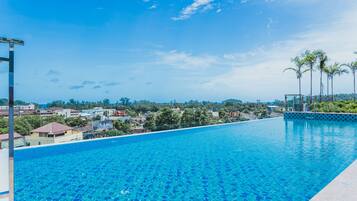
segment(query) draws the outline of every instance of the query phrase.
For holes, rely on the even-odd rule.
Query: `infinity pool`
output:
[[[145,135],[107,139],[53,146],[18,150],[15,153],[15,197],[17,201],[68,200],[88,201],[111,200],[273,200],[308,200],[320,190],[357,158],[357,127],[356,123],[340,122],[306,121],[285,121],[281,118],[267,120],[167,132]]]

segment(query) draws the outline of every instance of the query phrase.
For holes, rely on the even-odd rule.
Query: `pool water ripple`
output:
[[[346,122],[305,121],[301,120],[287,121],[278,118],[264,121],[178,131],[156,134],[112,139],[30,149],[17,150],[15,154],[15,186],[16,200],[70,200],[156,200],[277,200],[308,200],[328,183],[353,161],[357,155],[357,130],[355,124]]]

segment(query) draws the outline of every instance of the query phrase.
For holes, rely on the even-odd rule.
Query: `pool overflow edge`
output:
[[[91,142],[96,141],[113,139],[122,138],[136,137],[137,136],[151,135],[163,133],[167,133],[176,131],[191,130],[202,128],[213,127],[225,126],[238,124],[251,123],[255,122],[271,120],[276,119],[281,119],[284,117],[272,117],[274,118],[254,119],[255,120],[242,121],[227,123],[216,124],[201,126],[192,127],[175,129],[158,131],[149,132],[133,134],[130,134],[118,136],[100,138],[84,140],[66,142],[62,143],[57,143],[40,145],[32,146],[21,147],[15,148],[15,151],[18,150],[34,149],[38,148],[56,146],[69,144],[82,143]]]

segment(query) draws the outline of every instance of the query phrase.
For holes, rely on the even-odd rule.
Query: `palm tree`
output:
[[[317,60],[316,51],[312,52],[308,50],[306,50],[302,55],[304,63],[308,68],[308,69],[310,72],[310,104],[312,104],[312,97],[313,79],[313,74],[314,66]]]
[[[350,70],[353,76],[353,98],[355,102],[356,98],[356,77],[355,77],[357,69],[357,61],[349,63],[345,64],[341,64],[344,66],[347,66]]]
[[[284,73],[286,71],[292,71],[296,73],[296,76],[298,80],[299,93],[300,99],[302,94],[301,91],[301,80],[303,73],[307,72],[310,69],[306,69],[304,70],[303,68],[305,64],[303,59],[297,56],[298,57],[296,57],[290,60],[295,64],[295,67],[291,67],[287,68],[284,69]]]
[[[326,68],[326,63],[328,60],[328,58],[325,52],[321,50],[316,50],[318,51],[315,51],[316,56],[318,60],[318,65],[317,67],[320,72],[320,98],[319,96],[320,102],[322,101],[323,85],[323,80],[322,82],[324,68]]]
[[[342,68],[340,64],[336,63],[334,63],[334,64],[327,67],[326,67],[324,71],[325,71],[328,77],[331,81],[331,89],[332,101],[334,101],[334,90],[333,92],[334,86],[334,78],[337,74],[339,76],[345,73],[349,73],[348,72],[347,70]]]
[[[329,97],[329,79],[330,81],[329,72],[329,68],[327,67],[326,66],[323,70],[323,71],[326,75],[327,80],[326,81],[326,90],[327,88],[326,93],[327,97]]]

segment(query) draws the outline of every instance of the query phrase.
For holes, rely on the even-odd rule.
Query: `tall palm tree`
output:
[[[345,64],[341,64],[344,66],[347,66],[350,70],[351,74],[352,72],[353,78],[353,98],[355,102],[356,98],[356,77],[355,77],[357,69],[357,61],[349,63]]]
[[[322,80],[323,76],[324,68],[326,68],[326,64],[328,60],[328,58],[326,54],[323,50],[319,50],[315,51],[316,56],[318,60],[318,65],[317,67],[320,72],[320,96],[319,98],[321,103],[322,99],[323,87],[323,82]]]
[[[284,69],[284,73],[286,71],[292,71],[296,73],[296,76],[298,80],[298,86],[300,99],[302,94],[301,89],[301,80],[303,73],[307,72],[310,69],[303,69],[303,68],[305,64],[303,59],[297,56],[298,57],[296,57],[290,60],[295,64],[295,67],[291,67],[287,68]]]
[[[327,80],[326,81],[326,94],[328,98],[329,96],[329,86],[330,88],[329,83],[330,78],[329,73],[329,68],[326,66],[323,70],[323,71],[326,75]]]
[[[349,73],[348,72],[347,70],[342,68],[340,64],[336,63],[333,63],[335,64],[329,66],[325,68],[325,73],[326,71],[327,75],[331,81],[331,89],[332,101],[334,101],[334,78],[335,76],[339,76],[345,73]]]
[[[313,79],[313,74],[314,66],[317,60],[316,52],[314,51],[312,52],[308,50],[306,50],[302,55],[304,63],[308,68],[308,69],[310,72],[310,104],[312,104],[312,97]]]

